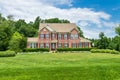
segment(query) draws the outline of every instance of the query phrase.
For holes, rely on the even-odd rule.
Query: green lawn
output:
[[[120,80],[120,55],[116,54],[117,55],[111,54],[101,54],[93,53],[95,54],[89,53],[47,53],[40,54],[40,53],[38,54],[18,54],[14,57],[8,57],[0,58],[0,80]]]

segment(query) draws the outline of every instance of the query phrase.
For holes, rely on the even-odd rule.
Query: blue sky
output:
[[[9,3],[8,0],[0,0],[0,13],[4,14],[3,15],[3,16],[12,15],[14,16],[15,20],[21,19],[25,19],[27,21],[25,22],[33,21],[38,16],[39,16],[44,19],[52,18],[57,17],[61,19],[68,19],[72,23],[76,23],[76,25],[80,27],[84,33],[85,37],[90,38],[98,38],[98,36],[100,32],[104,32],[107,37],[112,37],[116,35],[114,30],[115,26],[117,26],[120,22],[120,0],[9,0]]]

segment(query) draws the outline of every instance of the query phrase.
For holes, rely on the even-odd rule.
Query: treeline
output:
[[[39,25],[40,21],[42,23],[71,23],[67,20],[61,20],[57,18],[45,19],[46,20],[41,19],[38,15],[38,17],[36,17],[35,21],[27,23],[26,23],[24,19],[14,20],[14,17],[12,15],[8,15],[6,18],[1,15],[3,14],[0,14],[0,51],[11,50],[15,50],[17,52],[21,51],[25,48],[26,48],[27,41],[27,37],[35,37],[39,36],[37,35],[38,33]]]
[[[115,31],[117,35],[112,38],[109,38],[106,36],[105,35],[103,32],[99,33],[99,39],[94,39],[90,40],[93,42],[93,47],[100,49],[108,49],[120,51],[120,25],[118,25],[115,29]]]
[[[13,50],[17,52],[22,51],[23,51],[24,48],[26,48],[27,42],[27,37],[37,37],[38,35],[39,23],[70,23],[70,21],[66,20],[61,20],[57,18],[46,19],[44,20],[39,17],[40,16],[36,17],[35,21],[27,23],[26,23],[24,19],[14,20],[14,17],[12,15],[8,15],[6,18],[1,15],[3,14],[0,14],[0,51]],[[99,39],[91,39],[93,45],[92,46],[99,49],[110,49],[120,51],[120,25],[115,28],[115,32],[118,34],[114,37],[112,38],[108,38],[102,31],[99,35]],[[81,37],[85,37],[84,36],[82,31],[79,26],[78,29],[81,32],[79,33]]]

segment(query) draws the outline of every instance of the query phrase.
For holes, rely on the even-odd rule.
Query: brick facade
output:
[[[62,25],[61,24],[54,24],[56,25],[54,30],[53,23],[52,25],[52,29],[51,27],[51,23],[48,28],[48,23],[45,27],[44,25],[40,30],[39,28],[38,37],[36,38],[28,38],[28,41],[27,48],[49,48],[51,50],[57,50],[55,49],[59,47],[63,48],[67,47],[69,48],[73,48],[71,47],[76,48],[81,47],[80,44],[80,43],[82,44],[82,48],[87,47],[91,47],[91,42],[88,40],[84,39],[80,37],[79,32],[76,27],[77,26],[71,26],[71,24],[67,24],[67,25],[65,24],[67,26],[69,27],[67,28],[66,29],[66,30],[64,28],[63,31],[58,30],[60,29],[57,30],[56,26],[58,25],[59,27],[61,25],[61,26],[61,30],[62,28],[63,23]],[[74,27],[69,30],[67,29],[70,28],[70,27]],[[69,31],[65,31],[67,30],[68,30]]]

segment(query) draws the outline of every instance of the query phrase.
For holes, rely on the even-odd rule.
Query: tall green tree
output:
[[[77,29],[78,27],[80,37],[84,37],[83,32],[80,27],[77,26]]]
[[[26,46],[26,41],[23,35],[22,36],[19,32],[15,32],[12,36],[10,41],[9,42],[9,49],[14,51],[17,52],[21,52]]]
[[[39,26],[41,19],[38,15],[38,18],[37,16],[33,24],[33,28],[38,29],[39,29]]]

